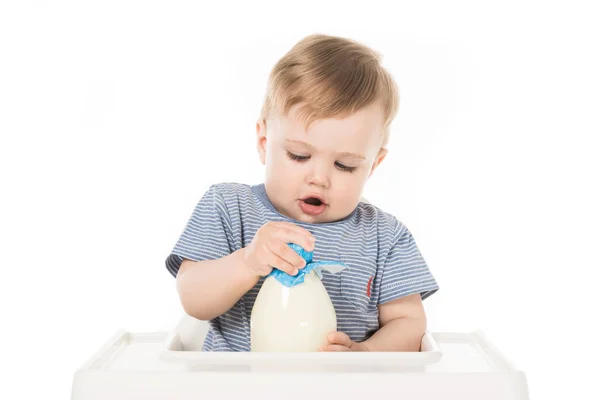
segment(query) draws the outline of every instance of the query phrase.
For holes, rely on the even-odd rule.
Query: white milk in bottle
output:
[[[291,276],[279,270],[274,270],[265,280],[257,296],[251,315],[251,352],[312,352],[327,344],[327,334],[337,330],[337,323],[336,314],[330,298],[322,282],[320,269],[324,268],[332,272],[339,272],[344,264],[330,261],[312,263],[312,253],[307,252],[297,245],[289,245],[307,261],[306,267],[295,276]]]

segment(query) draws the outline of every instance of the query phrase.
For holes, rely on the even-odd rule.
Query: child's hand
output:
[[[348,335],[342,332],[331,332],[327,337],[329,344],[322,347],[318,351],[327,352],[350,351],[369,351],[364,344],[359,342],[355,342],[350,339]]]
[[[288,243],[293,243],[299,245],[309,252],[314,250],[314,243],[316,239],[308,230],[288,222],[268,222],[261,227],[257,232],[252,241],[244,250],[244,256],[245,264],[254,272],[260,276],[266,276],[275,268],[285,272],[293,276],[297,275],[299,269],[304,268],[306,263],[304,259],[288,246]]]

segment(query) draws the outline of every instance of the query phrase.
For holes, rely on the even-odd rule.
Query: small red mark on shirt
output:
[[[371,289],[372,283],[374,276],[371,276],[371,277],[368,282],[367,287],[367,297],[370,297],[371,295]]]

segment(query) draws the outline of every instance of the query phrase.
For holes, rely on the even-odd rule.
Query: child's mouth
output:
[[[299,201],[299,205],[302,211],[306,214],[313,216],[319,215],[324,212],[327,206],[320,198],[310,196],[306,198]]]

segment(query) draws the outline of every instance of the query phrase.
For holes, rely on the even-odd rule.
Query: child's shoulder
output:
[[[220,182],[211,184],[208,191],[215,200],[231,212],[235,209],[237,209],[241,206],[247,207],[256,203],[255,196],[253,192],[253,186],[248,184],[233,182]]]
[[[251,185],[235,182],[218,182],[220,183],[215,183],[211,185],[209,190],[214,191],[219,194],[224,196],[225,195],[251,195]]]
[[[404,225],[396,216],[388,212],[369,202],[362,201],[357,205],[357,210],[355,215],[359,222],[366,225],[376,225],[378,230],[384,230],[395,236],[401,231]]]

